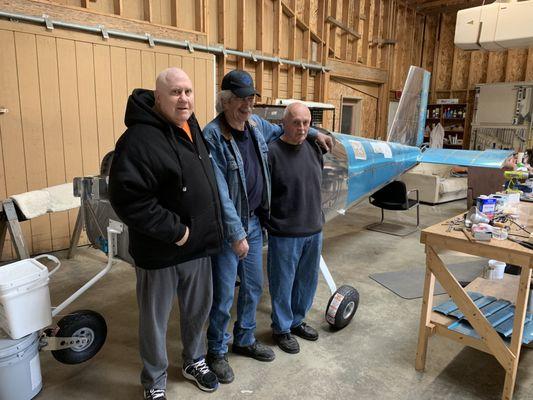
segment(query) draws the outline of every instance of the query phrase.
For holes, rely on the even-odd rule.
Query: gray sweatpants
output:
[[[136,267],[137,283],[137,297],[139,309],[139,341],[140,353],[143,364],[143,370],[141,374],[141,383],[145,389],[165,389],[166,385],[168,361],[166,346],[166,336],[168,321],[174,297],[178,296],[180,312],[180,326],[183,349],[183,361],[188,362],[204,356],[206,352],[205,333],[205,328],[212,302],[212,275],[210,257],[205,257],[163,269],[149,270]]]

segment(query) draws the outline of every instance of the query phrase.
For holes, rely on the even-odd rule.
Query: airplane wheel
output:
[[[343,285],[335,291],[335,293],[330,297],[326,311],[325,317],[330,326],[336,329],[341,329],[348,325],[354,316],[359,304],[359,294],[356,289],[348,285]]]
[[[55,336],[58,337],[76,337],[88,339],[87,343],[74,345],[73,347],[52,351],[53,357],[60,362],[66,364],[76,364],[84,362],[96,355],[105,342],[107,334],[107,326],[105,320],[99,313],[89,310],[81,310],[68,315],[59,320],[57,324],[59,328]]]

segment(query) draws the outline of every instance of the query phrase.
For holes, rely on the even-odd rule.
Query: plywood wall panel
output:
[[[182,57],[180,56],[173,55],[169,55],[169,67],[174,67],[181,68],[182,66]]]
[[[155,78],[157,75],[155,67],[155,54],[151,51],[141,51],[141,67],[142,65],[141,71],[142,87],[146,89],[155,89]]]
[[[143,2],[138,0],[122,0],[123,4],[123,16],[127,18],[142,20],[144,19],[144,13]]]
[[[438,70],[436,79],[436,90],[449,90],[451,87],[451,81],[453,66],[454,42],[453,44],[455,21],[455,15],[446,14],[442,16],[442,20],[439,38],[438,55]]]
[[[110,0],[103,1],[101,0],[99,1],[88,1],[86,2],[87,6],[88,9],[108,14],[114,14],[114,1]]]
[[[438,27],[438,15],[433,15],[431,16],[427,16],[425,20],[426,22],[424,33],[424,39],[422,53],[422,59],[421,66],[426,69],[430,72],[433,72],[434,68],[434,54],[436,50],[436,31]]]
[[[264,37],[263,42],[264,50],[263,50],[265,54],[273,54],[274,39],[273,34],[273,28],[268,28],[274,26],[274,3],[270,0],[266,0],[264,3],[264,18],[263,33]]]
[[[212,44],[216,44],[222,42],[218,36],[219,24],[218,25],[219,15],[218,0],[206,0],[208,5],[207,9],[208,11],[208,43]]]
[[[311,0],[310,3],[310,20],[309,25],[310,29],[314,32],[317,32],[318,28],[317,26],[318,20],[317,22],[318,16],[318,9],[320,1],[321,0]]]
[[[468,83],[468,75],[470,64],[471,52],[467,52],[458,48],[454,48],[453,67],[452,71],[451,86],[452,90],[455,89],[462,89],[467,87]]]
[[[151,22],[157,24],[162,24],[162,20],[161,5],[162,2],[170,2],[167,0],[149,0],[149,2],[151,6],[151,12],[152,18]]]
[[[289,41],[291,36],[290,35],[290,20],[288,16],[284,14],[283,14],[282,18],[281,35],[281,42],[280,57],[284,58],[288,58],[289,56]]]
[[[127,75],[123,72],[127,70],[126,57],[126,49],[113,46],[110,50],[111,80],[112,100],[112,109],[113,113],[112,117],[113,123],[113,138],[115,143],[125,130],[124,117],[124,113],[129,95],[127,85]]]
[[[225,24],[225,43],[224,41],[226,47],[236,49],[238,45],[237,37],[238,33],[237,28],[238,28],[237,19],[237,1],[226,1]]]
[[[26,178],[26,169],[23,144],[18,83],[18,77],[14,33],[10,31],[0,30],[0,67],[0,104],[8,109],[8,113],[0,116],[1,154],[0,195],[3,199],[10,195],[25,192],[27,187]],[[22,224],[22,229],[25,240],[31,247],[31,241],[27,242],[31,237],[29,221]],[[13,255],[9,240],[1,255],[3,260],[10,259]]]
[[[529,81],[533,80],[533,47],[532,47],[528,49],[528,55],[526,63],[526,67],[525,80]]]
[[[245,23],[244,30],[245,28],[244,43],[244,49],[248,51],[256,49],[256,30],[261,28],[256,25],[256,4],[255,0],[251,1],[245,1]],[[266,25],[262,28],[264,30],[268,29]],[[267,0],[265,1],[271,1]]]
[[[507,52],[503,51],[493,52],[489,52],[487,70],[487,83],[504,82],[505,80],[505,72],[507,57]]]
[[[179,5],[177,17],[177,26],[182,29],[189,30],[196,30],[195,21],[196,23],[196,6],[195,4],[196,0],[179,0]],[[228,4],[235,3],[228,0]]]
[[[156,76],[162,71],[168,68],[169,66],[169,56],[168,54],[156,52],[155,55],[155,74]]]
[[[477,83],[485,83],[487,78],[488,52],[476,51],[472,52],[470,66],[469,70],[467,87],[465,88],[472,90]]]
[[[126,68],[127,86],[127,90],[129,94],[136,88],[142,88],[142,72],[141,51],[134,49],[126,49]]]
[[[44,146],[47,183],[48,187],[66,183],[65,170],[65,165],[59,94],[58,69],[56,42],[55,38],[39,36],[36,38],[37,56],[37,61],[39,72],[39,89],[41,98],[46,100],[41,102]],[[48,216],[50,221],[52,249],[57,250],[68,247],[70,234],[69,227],[69,218],[67,212],[58,212]]]
[[[195,98],[195,112],[197,116],[200,126],[205,126],[210,120],[208,122],[207,117],[207,104],[205,94],[207,91],[207,87],[206,72],[207,74],[206,60],[200,59],[196,59],[194,62],[195,79],[194,83],[194,87],[195,93],[199,94],[199,96]]]
[[[100,161],[98,147],[98,133],[96,109],[93,49],[93,45],[89,43],[76,42],[77,77],[78,95],[80,122],[81,144],[83,165],[83,173],[85,176],[98,174]]]
[[[509,49],[507,56],[507,60],[505,80],[506,82],[521,81],[525,79],[527,65],[528,49]]]
[[[17,66],[19,82],[19,91],[24,149],[24,155],[27,161],[26,168],[26,174],[28,190],[37,190],[47,186],[46,167],[40,96],[36,88],[39,88],[39,73],[37,64],[36,44],[35,35],[16,32],[15,41],[17,52]],[[51,247],[51,232],[49,216],[41,216],[30,221],[31,231],[32,251],[39,253]]]
[[[96,106],[98,137],[98,159],[102,160],[105,155],[114,148],[114,135],[113,116],[112,93],[111,77],[110,54],[110,50],[109,46],[103,45],[95,45],[93,50],[94,54],[95,68],[95,84]]]
[[[83,176],[83,166],[81,146],[81,139],[78,94],[76,56],[75,42],[71,40],[57,39],[58,76],[62,131],[63,133],[63,141],[66,182],[72,182],[74,177]],[[68,210],[70,231],[73,232],[78,210]],[[80,244],[85,242],[80,240]]]
[[[295,43],[295,59],[298,60],[302,60],[303,58],[303,45],[302,45],[304,41],[304,32],[296,26],[295,35],[296,38]]]

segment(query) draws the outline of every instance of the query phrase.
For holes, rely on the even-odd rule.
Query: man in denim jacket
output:
[[[222,208],[222,214],[225,239],[221,253],[213,257],[213,301],[207,335],[208,341],[208,352],[207,361],[221,383],[231,383],[235,376],[227,360],[228,343],[231,337],[227,329],[231,317],[230,312],[233,303],[236,277],[241,278],[237,304],[237,319],[234,326],[232,352],[263,361],[272,361],[275,357],[273,350],[256,340],[254,334],[256,326],[256,310],[262,291],[262,232],[260,222],[261,215],[268,218],[271,192],[267,144],[281,136],[283,130],[281,126],[272,124],[251,113],[256,93],[252,77],[244,70],[233,70],[224,76],[216,105],[218,116],[205,127],[203,132],[212,157]],[[312,129],[309,137],[318,140],[323,147],[331,147],[332,139]]]

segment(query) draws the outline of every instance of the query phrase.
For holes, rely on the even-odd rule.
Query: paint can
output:
[[[11,339],[4,331],[0,329],[0,400],[29,400],[35,397],[39,393],[42,388],[42,380],[38,348],[39,342],[39,334],[35,332],[19,339]]]

